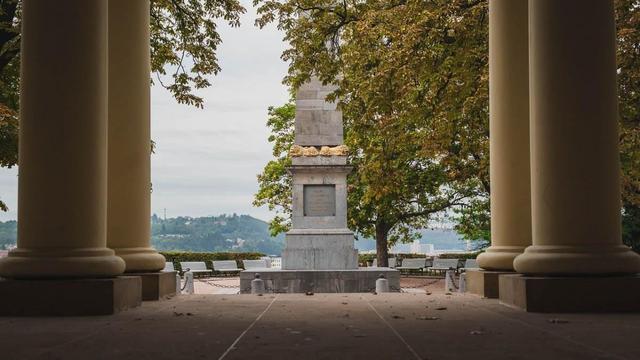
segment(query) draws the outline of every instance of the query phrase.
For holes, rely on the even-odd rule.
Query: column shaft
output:
[[[19,169],[18,246],[7,258],[0,260],[0,276],[11,278],[107,277],[123,273],[125,263],[106,247],[107,109],[107,0],[69,0],[49,1],[25,0],[22,4],[22,24]]]
[[[528,0],[490,0],[489,45],[490,87],[490,167],[491,189],[491,247],[477,258],[482,269],[492,270],[513,271],[513,259],[523,252],[525,248],[531,244],[531,229],[529,147],[529,123],[528,14]]]
[[[145,272],[162,270],[165,263],[165,258],[150,247],[150,196],[151,190],[150,167],[151,144],[150,131],[150,55],[149,0],[109,0],[109,93],[108,212],[107,245],[126,261],[126,272]]]
[[[515,260],[515,269],[520,273],[539,275],[618,274],[640,272],[640,257],[621,243],[620,168],[618,146],[614,7],[611,0],[590,1],[588,6],[582,0],[537,0],[530,2],[531,125],[532,213],[533,245]]]

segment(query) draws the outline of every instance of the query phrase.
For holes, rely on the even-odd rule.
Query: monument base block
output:
[[[389,287],[392,292],[400,292],[400,272],[394,269],[370,267],[351,270],[292,270],[268,269],[255,269],[240,272],[240,282],[241,294],[251,294],[251,282],[255,277],[258,272],[265,285],[266,291],[270,293],[363,293],[375,291],[375,283],[381,273],[389,281]]]
[[[139,276],[122,276],[116,278],[94,279],[23,280],[0,279],[0,316],[73,316],[110,315],[129,308],[140,306],[142,301],[142,282]]]
[[[358,252],[354,245],[354,237],[352,232],[348,230],[302,229],[293,229],[286,234],[285,239],[285,247],[282,253],[282,268],[288,270],[309,270],[356,269],[358,266]]]
[[[582,276],[578,277],[543,277],[516,275],[504,275],[499,277],[499,283],[500,301],[505,304],[517,307],[529,312],[554,313],[571,313],[584,312],[603,313],[626,312],[640,312],[640,276],[613,276],[591,277]]]
[[[491,299],[499,298],[499,277],[502,275],[509,275],[516,274],[513,272],[487,271],[488,270],[468,270],[465,272],[466,276],[466,282],[467,292],[487,298],[493,298]]]
[[[156,301],[176,295],[176,271],[173,272],[140,273],[131,275],[139,276],[142,281],[142,301]]]

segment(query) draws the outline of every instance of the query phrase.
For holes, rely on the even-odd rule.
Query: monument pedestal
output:
[[[324,229],[320,230],[304,229],[293,229],[286,234],[285,247],[283,251],[283,261],[282,268],[288,270],[320,270],[343,269],[358,269],[358,255],[357,251],[354,247],[354,236],[352,232],[347,229]]]
[[[140,276],[122,276],[114,278],[94,279],[21,280],[0,279],[0,316],[75,316],[110,315],[129,308],[140,306],[142,301],[142,282]]]
[[[517,307],[529,312],[556,313],[596,312],[601,313],[628,312],[640,312],[640,275],[630,276],[576,277],[545,277],[514,275],[504,275],[499,277],[500,302]]]
[[[156,301],[176,295],[176,271],[172,272],[137,273],[132,275],[138,276],[141,278],[142,294],[142,301]]]
[[[251,282],[255,277],[256,273],[260,274],[260,278],[264,281],[267,293],[362,293],[375,291],[375,283],[381,273],[389,282],[390,291],[395,292],[400,291],[400,272],[394,269],[369,267],[349,270],[300,270],[260,269],[245,270],[240,273],[240,294],[251,294]]]
[[[493,298],[491,299],[499,298],[499,277],[503,275],[511,275],[516,273],[513,272],[480,270],[465,270],[467,292],[487,298]]]

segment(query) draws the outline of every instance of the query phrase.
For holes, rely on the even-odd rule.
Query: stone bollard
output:
[[[386,293],[390,291],[389,289],[389,285],[388,280],[384,277],[383,273],[382,275],[381,273],[376,281],[376,293]]]
[[[447,292],[451,292],[455,291],[455,282],[454,278],[455,274],[455,270],[448,270],[446,271],[445,282],[445,291]]]
[[[184,275],[185,275],[185,290],[186,294],[193,294],[195,293],[194,284],[194,276],[193,272],[189,269],[187,269],[187,270]]]
[[[463,293],[466,292],[466,273],[461,273],[459,277],[458,291],[459,293]]]
[[[260,295],[265,293],[265,285],[264,281],[260,278],[260,274],[256,273],[255,275],[255,279],[251,281],[251,294],[253,294]]]
[[[181,294],[182,290],[181,282],[181,278],[179,272],[176,272],[176,295],[177,295]]]

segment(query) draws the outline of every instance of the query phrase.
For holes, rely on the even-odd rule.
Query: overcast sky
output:
[[[224,42],[217,52],[223,71],[211,80],[213,85],[201,94],[205,99],[205,110],[177,104],[168,92],[160,88],[152,88],[152,138],[157,142],[156,152],[152,157],[152,178],[154,190],[152,196],[152,212],[162,215],[166,207],[167,217],[216,215],[228,213],[248,214],[267,221],[273,216],[265,208],[255,208],[251,205],[253,195],[257,189],[256,176],[271,157],[271,147],[267,140],[269,130],[265,127],[268,106],[285,104],[289,97],[286,87],[280,83],[286,73],[287,65],[279,58],[286,44],[282,42],[282,34],[273,26],[259,31],[253,24],[255,13],[249,0],[242,0],[248,11],[242,18],[242,26],[234,29],[220,23],[220,31]],[[17,201],[17,170],[1,168],[0,173],[0,198],[8,204],[10,211],[6,213],[0,212],[0,220],[16,219]]]

